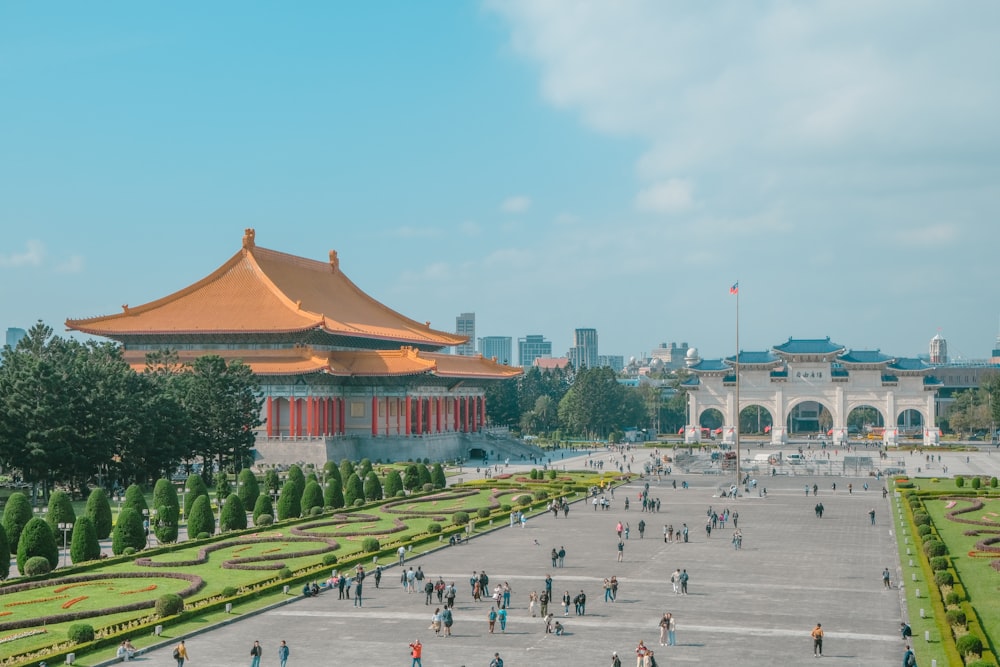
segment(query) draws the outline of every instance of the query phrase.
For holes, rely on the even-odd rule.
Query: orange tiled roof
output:
[[[289,349],[267,350],[212,351],[200,350],[186,350],[175,352],[180,363],[190,364],[198,357],[208,354],[217,354],[230,361],[238,359],[249,366],[254,373],[260,375],[297,375],[324,372],[328,367],[328,359],[324,353],[316,352],[307,347],[298,347]],[[124,354],[125,359],[134,370],[141,372],[146,368],[145,351],[126,350]]]
[[[255,246],[253,230],[246,230],[242,249],[209,276],[169,296],[132,308],[124,305],[122,313],[86,319],[66,320],[66,327],[86,333],[113,338],[135,335],[285,333],[319,330],[335,335],[393,341],[403,344],[450,346],[466,342],[468,337],[436,330],[392,310],[363,292],[341,272],[336,253],[331,250],[329,263],[311,260]]]

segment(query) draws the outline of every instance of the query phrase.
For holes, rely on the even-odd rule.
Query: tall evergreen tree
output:
[[[285,482],[278,501],[277,513],[278,512],[277,520],[282,520],[293,518],[297,518],[301,516],[301,496],[302,492],[294,480],[290,479]]]
[[[59,550],[52,530],[45,520],[36,517],[29,520],[20,534],[17,556],[17,564],[20,574],[25,574],[25,564],[29,558],[37,556],[45,557],[49,561],[52,571],[59,565]]]
[[[447,483],[445,474],[442,465],[439,463],[435,463],[431,472],[432,483],[436,489],[442,489],[446,487]]]
[[[364,499],[363,483],[355,471],[349,476],[344,492],[345,506],[352,507],[358,499]]]
[[[111,534],[113,523],[113,517],[109,499],[107,494],[103,488],[95,487],[91,492],[87,500],[85,512],[86,516],[90,518],[93,523],[98,539],[107,539]]]
[[[341,483],[338,478],[332,478],[328,480],[324,490],[324,502],[326,506],[336,509],[345,507],[345,501]]]
[[[201,476],[197,474],[190,474],[186,481],[186,491],[184,499],[184,517],[189,517],[194,504],[198,497],[203,495],[207,497],[209,495],[207,486]]]
[[[76,520],[75,514],[70,497],[65,491],[57,490],[52,492],[49,499],[48,510],[45,518],[49,524],[54,534],[59,530],[57,526],[61,523],[73,524]]]
[[[176,490],[170,480],[163,478],[159,478],[154,486],[153,499],[153,506],[156,511],[156,516],[152,526],[158,542],[163,543],[171,543],[177,541],[179,526],[180,505]]]
[[[216,526],[215,517],[212,511],[210,500],[208,495],[201,495],[196,498],[192,507],[187,526],[189,538],[194,539],[203,534],[214,535]]]
[[[404,490],[403,480],[397,469],[392,469],[387,473],[384,488],[384,493],[385,497],[390,498],[395,497],[399,492]]]
[[[364,498],[369,501],[377,501],[383,499],[383,490],[380,482],[374,471],[369,471],[363,482]]]
[[[258,497],[253,509],[253,521],[256,526],[259,517],[265,514],[274,518],[274,511],[271,499],[268,494],[261,494]]]
[[[143,524],[143,517],[131,506],[124,506],[119,514],[112,533],[112,552],[116,555],[121,555],[126,549],[130,547],[138,551],[146,547],[147,539]]]
[[[89,516],[83,515],[78,518],[73,528],[70,550],[70,558],[74,564],[100,559],[101,549],[94,524]]]
[[[32,508],[26,495],[21,492],[14,492],[9,496],[4,508],[3,521],[3,526],[8,539],[10,552],[13,555],[17,553],[20,537],[24,528],[32,518]]]
[[[245,468],[238,474],[238,493],[245,508],[254,508],[260,493],[260,487],[256,476],[250,468]]]
[[[302,498],[301,505],[302,514],[309,514],[313,508],[318,507],[322,508],[324,505],[323,491],[317,481],[309,481],[306,485]]]
[[[247,528],[247,520],[246,511],[238,495],[232,492],[225,500],[221,513],[220,524],[220,532],[227,532],[235,530],[242,530]]]

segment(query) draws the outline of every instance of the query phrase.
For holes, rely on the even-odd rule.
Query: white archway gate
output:
[[[736,405],[736,359],[700,360],[696,351],[688,356],[688,367],[693,375],[683,386],[688,392],[689,423],[685,429],[685,441],[691,443],[701,441],[700,415],[713,407],[724,415],[723,442],[733,443],[740,410],[758,404],[772,413],[770,436],[773,445],[788,441],[788,419],[795,406],[808,402],[818,403],[829,411],[831,421],[830,434],[834,442],[846,443],[848,439],[847,418],[854,409],[869,406],[879,411],[885,421],[883,444],[896,445],[900,434],[896,425],[900,415],[911,409],[922,418],[924,445],[938,445],[941,432],[936,428],[935,397],[940,383],[930,375],[932,367],[917,359],[889,357],[878,351],[850,351],[826,339],[793,339],[766,352],[739,352],[739,406]]]

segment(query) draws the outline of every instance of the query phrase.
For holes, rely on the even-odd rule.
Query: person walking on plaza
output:
[[[260,667],[260,660],[262,653],[262,648],[259,641],[255,641],[250,651],[251,660],[250,667]]]
[[[183,667],[185,660],[190,659],[186,648],[185,641],[181,640],[178,645],[174,648],[173,657],[177,663],[177,667]]]
[[[814,657],[818,658],[822,656],[822,652],[824,632],[820,623],[817,623],[815,628],[811,631],[811,636],[813,640]]]
[[[488,623],[489,633],[494,634],[495,624],[498,615],[495,607],[491,607],[491,609],[488,615]]]
[[[508,616],[508,612],[505,607],[501,607],[497,613],[499,622],[500,622],[501,632],[505,634],[505,630]]]
[[[680,594],[680,570],[679,568],[671,575],[670,580],[672,586],[674,594]]]
[[[422,667],[422,645],[418,638],[412,643],[410,645],[412,661],[411,667]]]
[[[668,614],[664,613],[660,620],[659,625],[660,631],[659,642],[661,646],[665,646],[667,642],[667,634],[669,625],[669,621]]]
[[[891,589],[891,579],[890,570],[886,567],[882,573],[882,577],[884,588]]]
[[[874,508],[871,508],[868,514],[869,514],[870,519],[871,523],[872,526],[876,525],[876,518],[875,520],[876,513]]]
[[[502,659],[499,654],[500,653],[495,653],[494,657],[491,661],[489,667],[503,667],[504,663]]]
[[[362,606],[362,600],[363,578],[359,576],[355,578],[355,596],[353,606],[360,607]]]
[[[405,546],[401,546],[397,549],[398,563],[400,566],[404,565],[405,560],[406,550]]]
[[[623,558],[624,542],[619,539],[617,552],[618,552],[617,558],[617,562],[623,562]]]
[[[564,567],[564,562],[566,554],[566,549],[561,545],[558,553],[559,559],[559,567]]]
[[[638,530],[640,537],[640,539],[643,539],[644,535],[645,528],[645,524],[644,520],[640,520],[637,525]]]
[[[917,667],[915,656],[910,646],[906,644],[904,654],[902,662],[902,667]]]
[[[538,598],[540,610],[540,614],[543,618],[548,615],[548,606],[550,598],[549,592],[545,589],[543,589]]]
[[[636,667],[649,667],[649,651],[642,640],[640,640],[635,650],[636,658]]]
[[[667,615],[669,623],[668,627],[668,631],[667,646],[676,646],[676,620],[671,613],[668,612]]]
[[[611,659],[611,667],[622,667],[622,664],[617,652],[613,652]]]
[[[564,608],[564,616],[569,616],[569,606],[572,600],[567,589],[562,597],[562,601]]]
[[[285,640],[282,640],[280,645],[278,649],[279,667],[286,667],[287,662],[290,652],[289,648]]]
[[[685,568],[681,573],[679,577],[681,588],[681,595],[688,595],[688,586],[689,576]]]

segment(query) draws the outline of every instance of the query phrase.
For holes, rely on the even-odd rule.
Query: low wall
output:
[[[255,464],[264,467],[302,463],[311,463],[320,467],[327,461],[340,461],[344,458],[355,461],[367,458],[374,461],[392,462],[427,458],[432,461],[468,459],[471,450],[478,449],[493,453],[493,458],[503,457],[506,449],[504,440],[479,434],[449,433],[415,437],[371,437],[355,436],[306,439],[272,439],[258,437],[254,446],[257,452]],[[512,440],[511,445],[520,444]]]

